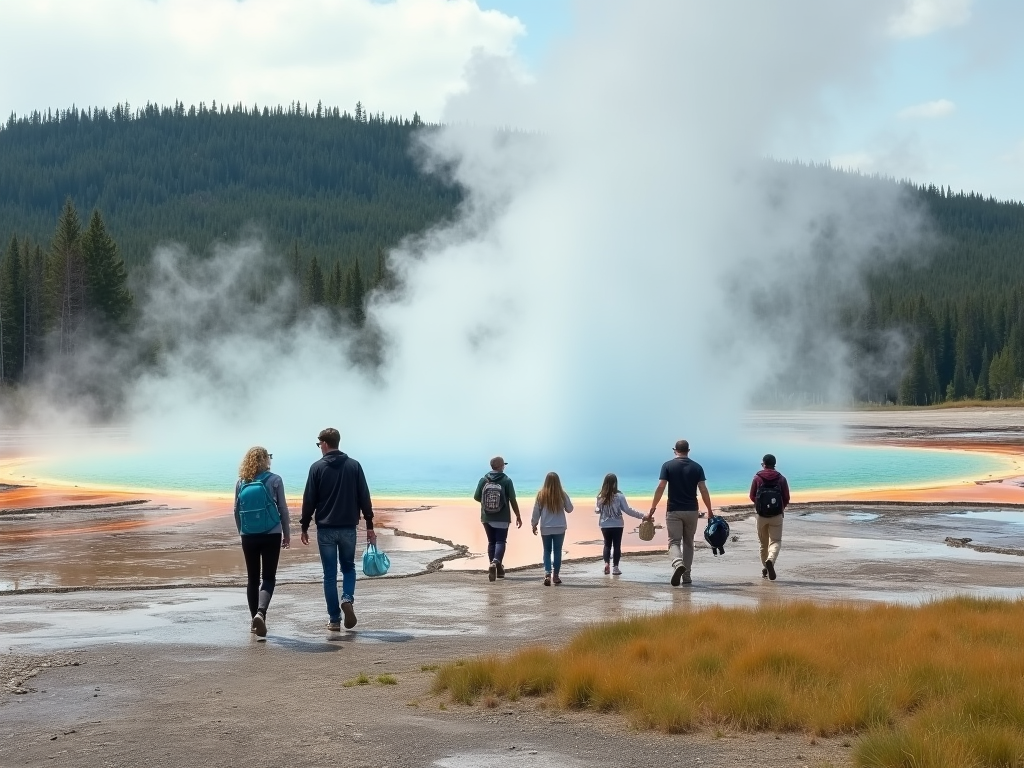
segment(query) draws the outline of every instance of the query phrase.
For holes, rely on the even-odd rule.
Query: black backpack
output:
[[[715,556],[719,554],[724,554],[724,544],[728,541],[730,533],[730,528],[728,523],[723,517],[717,516],[712,516],[709,520],[704,532],[704,538],[711,547]]]
[[[762,479],[762,483],[758,489],[755,498],[755,508],[758,515],[764,517],[773,517],[782,514],[784,507],[784,501],[780,481],[776,480],[773,484],[769,484]]]

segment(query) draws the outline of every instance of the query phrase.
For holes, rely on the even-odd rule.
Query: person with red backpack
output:
[[[276,576],[281,550],[290,547],[289,515],[282,478],[269,470],[273,456],[264,447],[256,446],[249,449],[241,462],[234,497],[234,517],[241,541],[247,572],[247,599],[251,617],[250,631],[260,637],[267,635],[266,615],[276,583]]]
[[[503,471],[507,464],[502,457],[496,456],[490,460],[491,471],[484,475],[478,482],[473,499],[481,504],[481,519],[488,541],[488,578],[492,583],[498,578],[504,578],[503,557],[505,552],[508,532],[511,524],[511,512],[515,512],[517,528],[522,528],[522,521],[512,481]]]
[[[762,577],[772,580],[776,579],[775,565],[781,546],[784,511],[790,502],[790,490],[786,478],[776,470],[776,457],[771,454],[765,454],[762,461],[762,469],[754,475],[748,498],[755,504],[757,532],[760,544],[760,557],[762,564]]]

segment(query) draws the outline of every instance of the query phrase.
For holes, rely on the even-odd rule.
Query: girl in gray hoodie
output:
[[[599,516],[599,523],[604,539],[604,548],[603,553],[605,574],[621,575],[619,565],[621,554],[621,544],[624,527],[623,514],[643,520],[645,515],[629,507],[624,495],[618,490],[617,475],[610,473],[605,476],[600,492],[597,497],[596,512]],[[608,567],[612,560],[612,568]]]
[[[558,474],[551,472],[546,476],[543,486],[537,495],[532,516],[532,532],[537,536],[539,523],[541,536],[544,549],[543,558],[545,571],[544,586],[550,586],[552,582],[556,585],[562,584],[559,574],[562,552],[567,524],[566,513],[573,511],[572,502],[563,489]]]

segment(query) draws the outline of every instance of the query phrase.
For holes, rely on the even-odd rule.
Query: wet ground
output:
[[[459,768],[502,766],[817,766],[847,764],[849,740],[811,740],[799,734],[698,733],[679,737],[633,732],[615,715],[549,711],[532,699],[491,708],[454,706],[429,692],[435,664],[470,655],[510,651],[530,642],[558,646],[577,629],[596,621],[665,610],[688,611],[711,605],[760,605],[789,600],[921,601],[956,594],[1024,598],[1024,507],[1024,489],[1009,482],[914,492],[909,499],[949,499],[956,504],[875,503],[870,493],[854,503],[796,504],[787,512],[777,582],[761,579],[754,522],[744,507],[730,510],[734,537],[718,559],[699,541],[692,586],[671,588],[663,529],[648,546],[628,531],[622,577],[605,576],[593,557],[601,553],[596,518],[582,502],[570,520],[562,587],[542,587],[539,540],[526,528],[511,531],[507,579],[489,584],[482,570],[483,533],[472,503],[443,500],[378,504],[378,531],[393,563],[389,578],[361,580],[357,588],[358,626],[351,632],[328,634],[316,551],[297,544],[284,555],[265,642],[250,635],[243,591],[243,565],[227,499],[162,496],[141,501],[137,494],[0,488],[0,765],[153,766],[445,766]],[[1009,424],[1001,450],[1021,450],[1012,433],[1021,415],[996,415]],[[961,433],[994,440],[986,418]],[[346,686],[364,673],[371,683]],[[395,677],[394,685],[376,681],[384,673]]]
[[[807,505],[790,509],[785,518],[783,552],[778,562],[779,580],[773,584],[761,578],[753,518],[734,520],[726,555],[714,558],[702,540],[698,544],[693,587],[684,591],[669,588],[666,555],[632,553],[624,558],[621,577],[604,577],[600,561],[567,563],[559,593],[601,593],[599,615],[592,602],[559,604],[559,622],[577,624],[634,613],[717,604],[753,605],[777,599],[922,601],[956,593],[1008,597],[1024,596],[1024,509],[875,505]],[[0,625],[6,649],[57,649],[106,643],[229,644],[246,619],[239,554],[229,535],[219,550],[156,548],[174,535],[156,530],[144,535],[154,538],[144,559],[136,557],[118,568],[96,565],[88,536],[60,573],[65,585],[91,573],[121,588],[116,591],[84,591],[4,595],[0,604]],[[506,638],[520,634],[515,624],[494,627],[488,619],[492,607],[522,612],[522,628],[531,626],[531,607],[543,610],[540,568],[512,569],[506,581],[490,589],[477,589],[485,572],[427,574],[413,578],[360,579],[360,590],[372,590],[375,611],[382,604],[394,612],[386,621],[351,636],[350,642],[393,642],[436,635],[482,635],[499,630]],[[295,561],[283,569],[274,606],[277,630],[268,643],[319,643],[323,608],[301,585],[317,590],[322,574],[313,549],[287,553]],[[452,548],[382,530],[380,540],[390,551],[395,576],[424,571],[429,562],[454,553]],[[201,577],[196,569],[188,575],[192,588],[141,590],[137,587],[167,585],[165,570],[205,567],[201,556],[212,552],[231,563],[235,569]],[[18,556],[4,559],[5,571],[32,562],[32,544],[14,548]],[[1000,551],[984,551],[947,544],[946,538],[961,540]],[[518,531],[514,535],[537,544],[531,534]],[[213,546],[219,539],[208,535],[199,540]],[[132,570],[140,574],[134,584],[128,583]],[[468,562],[480,568],[482,561],[472,557]]]
[[[562,586],[544,587],[537,567],[514,571],[493,584],[481,573],[444,570],[412,578],[363,580],[357,587],[358,626],[351,632],[329,633],[319,584],[281,585],[271,605],[268,639],[260,642],[249,633],[243,592],[238,588],[125,589],[3,595],[0,599],[0,663],[27,669],[17,684],[26,694],[0,693],[0,765],[52,765],[53,759],[77,766],[281,766],[447,766],[457,768],[508,766],[793,766],[846,764],[850,740],[811,740],[799,734],[700,733],[676,737],[632,731],[613,715],[545,710],[538,701],[502,702],[495,708],[458,706],[430,693],[433,665],[465,656],[512,650],[528,643],[561,644],[573,631],[596,621],[664,610],[687,611],[718,604],[761,605],[797,599],[918,601],[954,594],[1018,597],[1024,595],[1024,557],[946,546],[947,535],[1024,550],[1022,510],[812,505],[787,512],[778,581],[761,579],[753,519],[736,520],[726,554],[716,559],[703,544],[697,549],[693,585],[672,589],[664,553],[624,557],[622,577],[604,576],[600,562],[565,563]],[[395,685],[377,682],[381,675],[393,676]],[[361,673],[371,682],[353,685]]]

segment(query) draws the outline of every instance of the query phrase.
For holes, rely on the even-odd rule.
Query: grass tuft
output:
[[[486,706],[497,706],[497,700],[537,695],[559,707],[621,712],[638,727],[679,734],[704,727],[717,734],[729,730],[807,733],[811,738],[860,735],[851,756],[862,768],[1024,768],[1024,653],[1024,602],[955,598],[916,607],[885,605],[863,607],[801,603],[750,610],[718,608],[634,618],[584,629],[563,648],[527,648],[508,657],[484,657],[442,666],[435,675],[434,690],[466,705],[484,697]]]
[[[396,677],[390,674],[381,674],[376,678],[376,682],[382,685],[395,685],[399,682]]]

